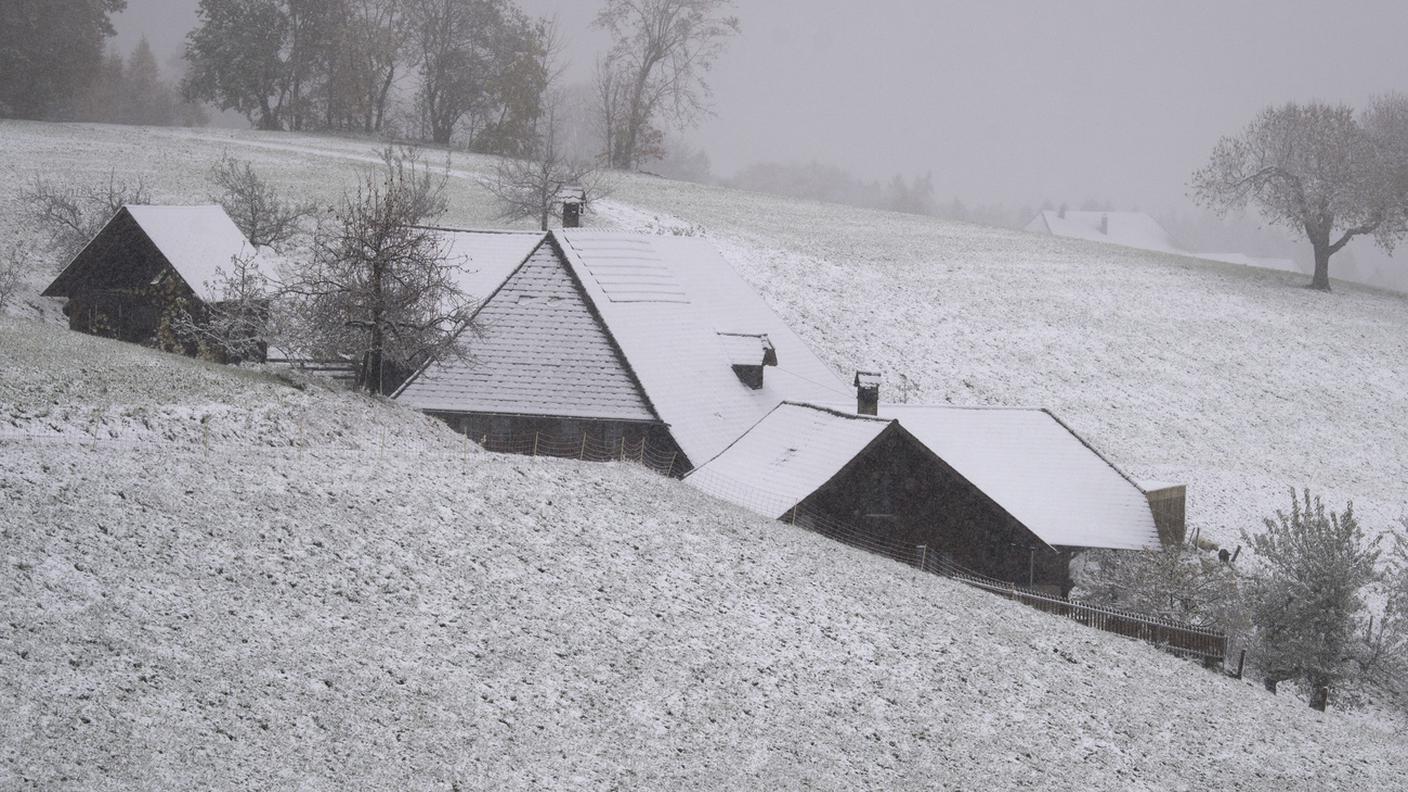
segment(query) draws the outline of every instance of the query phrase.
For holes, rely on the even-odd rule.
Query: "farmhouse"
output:
[[[494,439],[509,438],[519,450],[551,448],[562,455],[602,458],[602,451],[644,461],[678,476],[715,455],[783,400],[830,401],[849,396],[851,390],[780,320],[704,239],[660,237],[576,229],[540,234],[527,255],[508,266],[502,258],[479,268],[477,289],[488,294],[472,319],[478,330],[465,335],[469,360],[444,359],[419,371],[394,395],[399,401],[439,417],[492,448]]]
[[[926,549],[978,574],[1064,594],[1071,586],[1067,569],[1074,552],[1088,548],[1146,549],[1159,547],[1161,536],[1148,500],[1141,490],[1047,411],[1029,409],[928,407],[883,404],[879,416],[860,415],[825,406],[784,402],[719,455],[686,476],[687,484],[771,518],[859,532],[878,546]]]
[[[1110,243],[1145,250],[1186,255],[1160,223],[1146,213],[1131,211],[1097,211],[1045,210],[1038,213],[1025,227],[1026,231],[1068,238]]]
[[[193,355],[195,350],[163,336],[163,327],[177,311],[188,311],[198,319],[207,306],[219,304],[221,273],[230,274],[236,260],[247,260],[271,276],[269,259],[253,247],[219,206],[152,206],[124,205],[41,294],[67,299],[64,310],[72,330],[138,343],[157,344]]]

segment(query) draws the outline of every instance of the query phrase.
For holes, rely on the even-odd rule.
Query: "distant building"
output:
[[[1024,229],[1031,232],[1048,234],[1059,237],[1102,242],[1150,251],[1188,255],[1175,243],[1170,235],[1154,218],[1143,212],[1108,211],[1043,210]]]
[[[218,303],[220,272],[230,273],[236,258],[251,257],[258,267],[269,268],[268,259],[250,244],[220,206],[131,206],[123,206],[44,291],[42,296],[66,298],[64,310],[72,330],[141,344],[157,344],[164,323],[175,310],[186,310],[198,318],[205,306]]]
[[[1249,267],[1289,272],[1304,272],[1292,259],[1254,257],[1238,253],[1200,253],[1188,251],[1179,246],[1159,222],[1146,213],[1127,211],[1096,211],[1042,210],[1023,230],[1066,238],[1100,242],[1154,252],[1185,256]]]

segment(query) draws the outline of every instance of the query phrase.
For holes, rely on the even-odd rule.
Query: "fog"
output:
[[[1123,208],[1187,211],[1186,182],[1220,135],[1237,130],[1268,102],[1319,99],[1361,104],[1375,93],[1402,88],[1408,60],[1401,33],[1408,28],[1408,4],[1397,0],[1239,0],[1235,3],[1092,0],[1046,3],[993,0],[966,3],[898,0],[739,0],[743,34],[731,43],[711,75],[716,113],[686,137],[710,155],[716,175],[726,177],[752,162],[818,159],[872,180],[932,171],[936,198],[1024,205],[1095,200]],[[145,33],[163,61],[180,52],[183,36],[194,23],[196,0],[129,0],[129,10],[118,18],[119,46],[128,48]],[[589,26],[598,4],[589,0],[519,0],[529,14],[557,16],[576,74],[584,81],[606,39]]]

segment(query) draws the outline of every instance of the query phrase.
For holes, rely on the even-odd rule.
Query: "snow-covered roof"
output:
[[[1139,488],[1047,410],[1032,409],[937,407],[883,404],[879,416],[894,419],[946,463],[1049,545],[1130,549],[1159,547],[1159,537],[1148,502]]]
[[[129,205],[124,207],[199,299],[209,302],[221,299],[218,289],[221,272],[230,274],[233,259],[253,255],[258,267],[269,278],[276,276],[270,258],[250,244],[221,206],[214,205],[178,206]]]
[[[1026,227],[1027,231],[1050,234],[1061,237],[1109,243],[1151,251],[1180,254],[1184,253],[1168,233],[1154,218],[1143,212],[1121,211],[1065,211],[1063,217],[1060,211],[1048,210],[1039,213]]]
[[[412,407],[434,412],[514,414],[653,422],[657,420],[602,325],[596,319],[551,243],[541,243],[490,295],[474,316],[478,331],[462,338],[471,360],[449,358],[429,367],[405,384],[395,398]]]
[[[704,492],[771,518],[777,518],[827,483],[894,424],[891,420],[855,415],[817,406],[787,402],[778,406],[720,454],[688,475],[685,481]]]
[[[523,263],[547,235],[542,232],[480,231],[445,228],[437,229],[445,246],[446,262],[455,268],[457,285],[464,293],[473,299],[482,301],[495,291],[519,265]]]
[[[654,236],[580,229],[553,232],[580,283],[617,344],[652,405],[686,456],[696,465],[712,458],[783,401],[834,401],[854,394],[763,301],[706,240],[692,237]],[[732,368],[736,347],[728,334],[767,335],[778,364],[766,368],[762,388],[754,390],[740,381]]]

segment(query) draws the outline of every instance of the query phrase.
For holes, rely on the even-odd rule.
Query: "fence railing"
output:
[[[1228,640],[1225,634],[1215,629],[1088,602],[1074,601],[1047,591],[989,577],[964,567],[935,549],[898,542],[805,507],[784,505],[788,499],[743,482],[734,481],[708,470],[694,472],[687,480],[703,490],[761,514],[776,518],[842,543],[888,558],[937,576],[942,576],[1099,630],[1144,641],[1177,655],[1199,660],[1210,666],[1224,662]]]
[[[677,460],[678,452],[652,443],[644,436],[634,440],[623,437],[614,439],[586,434],[576,435],[555,435],[541,432],[525,433],[471,435],[472,439],[488,451],[531,456],[541,456],[599,462],[635,462],[664,475],[670,474]]]

